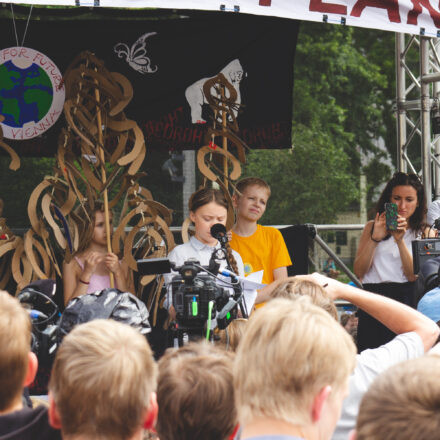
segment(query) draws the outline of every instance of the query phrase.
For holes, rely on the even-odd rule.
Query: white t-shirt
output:
[[[372,283],[384,283],[388,282],[403,283],[408,282],[403,270],[403,266],[398,246],[393,237],[391,236],[388,240],[383,240],[377,244],[371,267],[365,275],[362,281],[363,284]],[[419,237],[420,234],[408,229],[404,235],[403,239],[409,251],[410,255],[412,255],[412,241]]]
[[[357,363],[354,371],[349,380],[349,394],[343,403],[341,415],[332,438],[332,440],[347,440],[350,431],[355,428],[358,411],[363,396],[378,375],[390,367],[400,362],[419,357],[424,354],[424,348],[422,340],[418,334],[414,332],[397,335],[392,341],[377,348],[364,350],[357,357]]]

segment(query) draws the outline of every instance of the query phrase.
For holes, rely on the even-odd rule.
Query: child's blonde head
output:
[[[248,323],[247,319],[239,318],[232,321],[226,329],[219,331],[219,346],[224,348],[225,350],[235,352],[242,338]]]
[[[347,386],[349,376],[355,365],[356,350],[352,339],[340,325],[322,309],[312,304],[309,298],[303,296],[295,301],[280,298],[272,300],[252,315],[245,333],[236,353],[234,364],[234,383],[239,421],[245,425],[251,421],[260,418],[271,418],[284,421],[291,424],[306,426],[312,423],[310,411],[314,397],[325,387],[332,386],[331,397],[339,396]]]
[[[267,190],[268,195],[268,199],[270,197],[271,193],[271,189],[269,185],[263,179],[256,177],[248,177],[240,180],[235,184],[235,194],[239,196],[249,187],[254,186]]]
[[[129,326],[112,320],[95,320],[78,326],[64,338],[56,356],[49,385],[49,389],[59,413],[63,435],[113,439],[130,438],[142,426],[152,393],[156,387],[157,369],[149,346],[144,336]]]
[[[21,395],[28,367],[28,356],[30,351],[31,341],[31,324],[29,316],[25,309],[21,306],[18,300],[5,291],[0,291],[0,411],[4,411],[8,409],[13,402]]]

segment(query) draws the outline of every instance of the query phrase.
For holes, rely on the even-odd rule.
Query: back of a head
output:
[[[226,329],[219,331],[219,341],[218,346],[225,349],[225,350],[235,352],[242,338],[248,323],[248,320],[243,318],[239,318],[232,321]]]
[[[377,378],[364,396],[360,406],[356,427],[358,440],[431,440],[439,437],[440,429],[440,382],[437,377],[440,370],[440,356],[429,355],[397,364],[386,371]]]
[[[143,424],[145,413],[149,404],[151,393],[155,391],[157,371],[151,350],[144,336],[129,326],[110,320],[95,320],[78,326],[65,337],[57,353],[51,376],[49,387],[60,416],[63,435],[78,436],[82,435],[92,438],[121,439],[130,438]]]
[[[29,316],[26,311],[20,304],[18,300],[4,291],[0,291],[0,411],[6,411],[22,392],[23,384],[26,374],[28,366],[28,355],[30,351],[31,339],[31,325]]]
[[[237,420],[234,402],[234,393],[232,371],[232,355],[214,346],[205,343],[189,344],[177,350],[168,350],[159,362],[159,376],[157,394],[159,412],[156,428],[160,440],[223,440],[233,433]]]
[[[323,387],[330,385],[332,390],[342,390],[347,384],[348,378],[354,367],[356,350],[352,340],[342,327],[323,310],[312,304],[308,298],[304,297],[293,301],[281,298],[272,300],[264,307],[254,312],[236,354],[234,365],[234,382],[239,423],[245,425],[255,418],[268,417],[294,424],[305,426],[312,424],[309,411],[314,397]]]
[[[312,303],[328,312],[335,320],[338,320],[338,313],[333,301],[327,294],[325,291],[317,282],[294,277],[282,283],[273,291],[272,296],[274,298],[281,298],[296,299],[301,296],[307,296],[311,299]]]

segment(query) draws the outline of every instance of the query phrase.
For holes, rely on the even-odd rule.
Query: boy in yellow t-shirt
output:
[[[256,305],[270,299],[271,294],[281,281],[287,278],[287,266],[292,264],[284,239],[278,229],[257,224],[258,220],[262,217],[266,209],[267,202],[271,194],[269,185],[264,180],[254,177],[241,179],[236,186],[236,191],[233,196],[233,201],[236,212],[236,222],[232,230],[231,248],[238,252],[243,260],[246,275],[257,271],[264,270],[263,281],[267,286],[260,290],[256,300]]]

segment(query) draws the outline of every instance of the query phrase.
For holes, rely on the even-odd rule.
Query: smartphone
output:
[[[398,223],[397,222],[397,218],[398,214],[397,205],[394,203],[385,203],[385,204],[386,226],[387,230],[393,231],[397,230]]]

